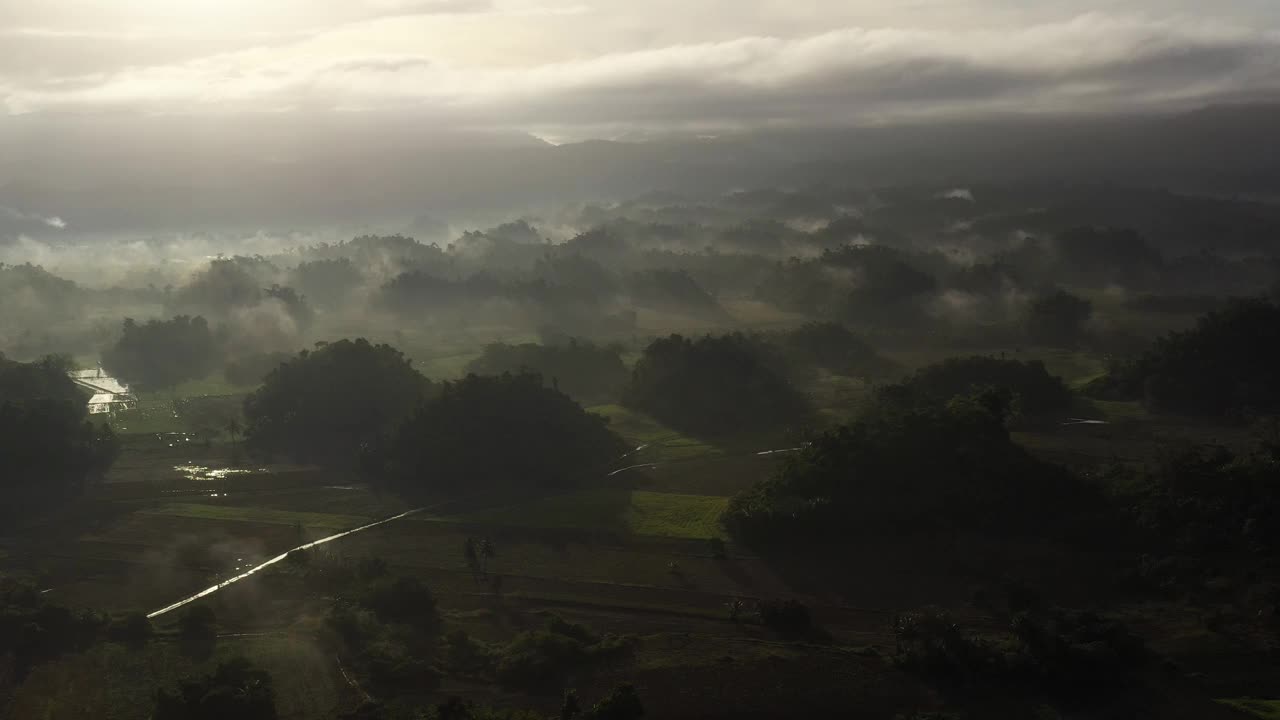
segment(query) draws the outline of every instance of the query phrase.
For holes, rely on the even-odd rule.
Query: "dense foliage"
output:
[[[0,356],[0,518],[11,518],[42,510],[76,496],[89,480],[100,476],[110,467],[118,452],[118,441],[108,425],[94,425],[88,418],[87,396],[69,379],[67,363],[53,357],[34,363],[15,363]]]
[[[273,720],[277,717],[274,688],[270,674],[254,666],[242,656],[219,663],[211,675],[183,681],[176,690],[161,689],[157,694],[152,720],[224,720],[228,718],[239,720]]]
[[[534,372],[570,396],[585,402],[615,399],[628,378],[628,372],[622,361],[619,348],[615,346],[598,346],[588,342],[571,339],[563,343],[543,345],[529,343],[517,345],[498,343],[487,345],[480,357],[470,363],[467,368],[468,373],[480,375],[499,375],[505,373]]]
[[[1280,365],[1280,307],[1268,300],[1237,300],[1225,308],[1205,315],[1189,330],[1171,333],[1159,339],[1137,359],[1119,364],[1105,377],[1091,384],[1087,391],[1096,397],[1122,399],[1142,399],[1151,409],[1207,416],[1254,412],[1269,413],[1280,411],[1280,375],[1275,371]]]
[[[822,434],[789,459],[773,476],[732,500],[724,518],[733,530],[750,541],[793,538],[848,538],[862,533],[899,532],[942,532],[965,529],[995,534],[1052,532],[1079,514],[1094,509],[1093,491],[1062,469],[1036,459],[1011,440],[1002,420],[1006,409],[997,393],[987,392],[975,397],[957,398],[947,405],[884,410]]]
[[[775,429],[807,422],[811,411],[807,399],[793,387],[759,343],[739,334],[691,339],[676,334],[653,341],[646,349],[634,368],[631,380],[624,394],[624,404],[647,413],[675,429],[710,436],[737,432]]]
[[[351,467],[358,461],[361,448],[393,430],[421,401],[431,389],[430,382],[413,368],[409,360],[389,345],[374,345],[363,339],[322,344],[276,367],[266,377],[263,386],[245,398],[246,444],[255,454],[284,456],[300,462],[312,462]]]
[[[107,621],[99,615],[81,610],[77,611],[49,602],[33,585],[7,577],[0,577],[0,663],[9,667],[18,679],[25,677],[35,665],[55,658],[66,653],[80,651],[92,645],[98,638]]]
[[[1008,633],[991,637],[980,637],[965,632],[947,615],[933,610],[896,616],[893,625],[896,643],[895,664],[953,690],[964,689],[977,692],[995,692],[1005,697],[1021,694],[1046,694],[1074,705],[1084,705],[1135,683],[1149,656],[1142,640],[1121,624],[1090,612],[1055,610],[1022,611],[1012,616]]]
[[[588,412],[562,392],[545,386],[540,376],[528,374],[487,377],[471,375],[462,380],[444,384],[440,393],[418,408],[385,444],[368,458],[381,482],[408,498],[445,493],[506,492],[531,493],[574,486],[603,476],[625,449],[620,438],[608,429],[605,420]]]
[[[1036,415],[1065,411],[1072,403],[1072,394],[1060,377],[1049,375],[1042,361],[1023,361],[986,356],[954,357],[923,368],[901,382],[883,387],[878,391],[878,399],[882,402],[906,406],[919,405],[944,405],[956,396],[970,395],[987,388],[994,388],[1009,393],[1011,414]]]
[[[843,325],[831,322],[811,322],[781,335],[777,340],[792,365],[817,367],[839,374],[865,377],[878,375],[892,368],[892,362],[879,355],[869,343]]]
[[[151,320],[141,324],[131,319],[124,319],[121,335],[117,342],[102,352],[102,364],[106,370],[127,383],[149,389],[167,389],[187,380],[205,378],[221,364],[221,351],[217,339],[204,318],[180,315],[168,320]]]
[[[1193,446],[1175,452],[1140,470],[1116,469],[1126,479],[1122,486],[1136,488],[1129,500],[1139,527],[1153,534],[1160,547],[1170,551],[1197,554],[1228,551],[1256,551],[1273,552],[1280,548],[1280,485],[1276,481],[1280,467],[1280,443],[1262,442],[1248,452],[1236,452],[1220,446]]]
[[[903,251],[880,245],[849,245],[824,252],[820,258],[809,260],[791,259],[777,265],[773,273],[757,288],[757,296],[785,308],[831,318],[858,325],[890,327],[904,323],[919,323],[925,319],[926,304],[936,293],[937,281],[930,273],[920,268],[920,260]]]
[[[363,280],[358,268],[346,257],[329,259],[317,260],[300,263],[293,271],[293,281],[303,294],[322,307],[335,307],[344,302]]]

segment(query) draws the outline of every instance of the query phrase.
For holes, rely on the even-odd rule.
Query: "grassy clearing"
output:
[[[525,504],[494,509],[461,516],[456,519],[466,522],[524,527],[589,530],[685,539],[724,537],[724,532],[718,519],[729,501],[724,497],[651,492],[620,489],[595,489],[541,499]]]
[[[1250,698],[1236,698],[1234,699],[1221,699],[1217,701],[1251,716],[1271,720],[1280,720],[1280,700],[1265,700]]]
[[[169,398],[147,397],[140,398],[136,409],[118,412],[111,415],[110,424],[117,433],[126,434],[143,434],[177,432],[185,431],[185,424],[175,410],[173,401]]]
[[[364,486],[343,485],[332,487],[313,487],[251,493],[231,493],[225,504],[229,505],[307,513],[378,518],[389,516],[406,510],[411,507],[394,496],[374,493]]]
[[[298,525],[315,528],[342,530],[365,524],[372,518],[362,516],[292,511],[259,507],[184,503],[170,503],[159,507],[140,510],[139,513],[212,520],[249,522],[285,525]]]
[[[647,416],[616,404],[589,407],[588,411],[608,418],[611,428],[633,446],[648,445],[638,462],[650,462],[662,460],[672,460],[720,454],[720,450],[712,445],[670,429]]]

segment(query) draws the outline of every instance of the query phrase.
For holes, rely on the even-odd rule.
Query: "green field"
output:
[[[461,521],[471,523],[558,529],[573,529],[616,532],[624,534],[689,539],[724,537],[718,518],[729,502],[726,497],[652,492],[621,489],[598,489],[577,492],[538,500],[524,504],[483,511],[457,517]]]
[[[645,415],[616,404],[589,407],[589,411],[608,419],[612,430],[634,447],[647,445],[637,462],[646,462],[681,459],[720,454],[720,450],[713,445],[670,429]]]
[[[371,522],[371,518],[360,516],[283,510],[259,507],[199,504],[193,503],[171,503],[154,508],[143,509],[139,513],[211,520],[249,522],[286,525],[300,525],[306,527],[340,530],[348,529]]]

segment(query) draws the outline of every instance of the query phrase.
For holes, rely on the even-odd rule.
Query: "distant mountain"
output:
[[[43,208],[81,230],[147,230],[306,225],[428,215],[444,218],[485,211],[512,212],[549,203],[617,199],[656,189],[704,196],[747,187],[825,184],[867,185],[1033,181],[1124,184],[1228,195],[1280,196],[1280,147],[1273,128],[1280,127],[1280,105],[1235,105],[1173,115],[1061,117],[1024,116],[878,127],[776,130],[703,136],[671,136],[639,142],[589,141],[555,146],[523,133],[437,131],[426,117],[390,119],[354,114],[317,116],[273,115],[234,119],[17,117],[0,119],[0,145],[9,159],[0,174],[0,206]]]

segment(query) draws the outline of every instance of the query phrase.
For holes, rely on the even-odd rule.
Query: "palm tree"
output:
[[[467,536],[464,546],[464,556],[468,566],[472,573],[474,579],[478,581],[479,567],[476,544],[473,538]]]
[[[479,552],[482,562],[482,573],[487,574],[487,565],[489,560],[496,556],[496,550],[490,538],[486,537],[481,541]]]

